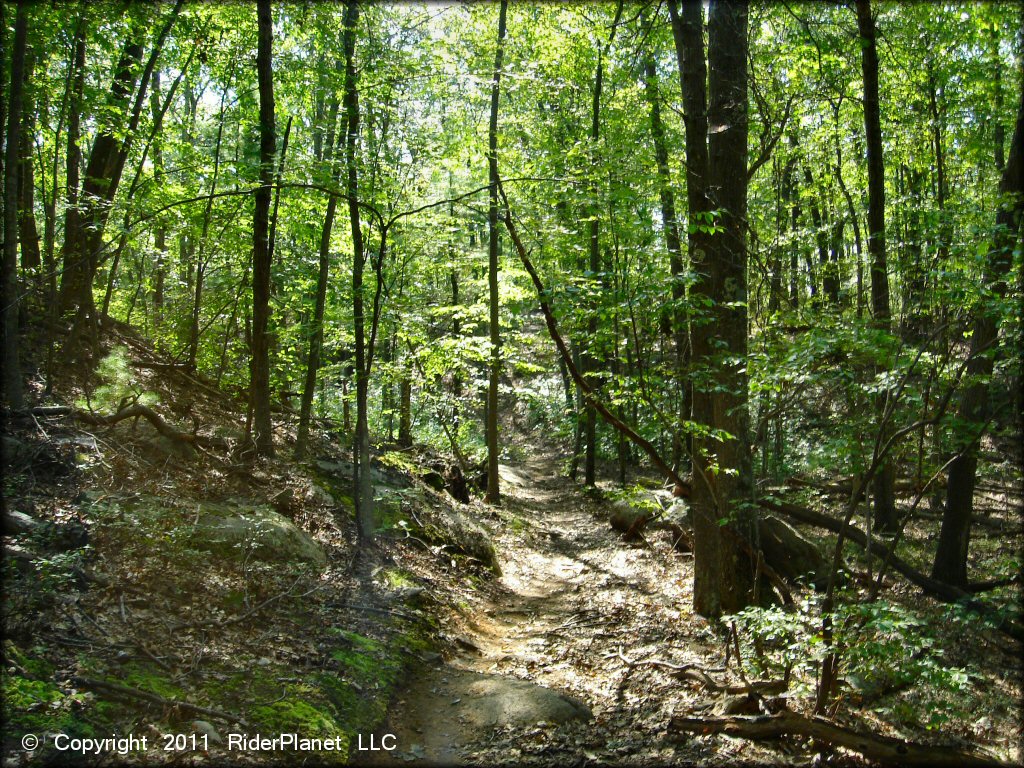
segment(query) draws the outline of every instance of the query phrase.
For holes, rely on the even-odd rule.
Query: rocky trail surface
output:
[[[703,653],[705,658],[674,656],[672,663],[707,662],[722,650],[705,621],[689,614],[691,566],[689,558],[674,552],[668,539],[630,546],[607,525],[608,505],[584,493],[571,481],[558,475],[558,461],[538,458],[522,465],[501,467],[503,497],[495,539],[504,573],[496,584],[475,594],[453,654],[436,664],[424,666],[394,701],[386,724],[375,736],[377,745],[387,732],[395,735],[393,751],[354,756],[355,763],[387,765],[414,761],[432,765],[517,763],[573,765],[591,760],[647,764],[699,758],[701,749],[664,740],[666,719],[688,694],[666,695],[679,686],[646,658],[666,659],[674,647]]]

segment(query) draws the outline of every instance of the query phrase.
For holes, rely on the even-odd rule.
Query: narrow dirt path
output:
[[[663,657],[682,612],[689,614],[690,562],[665,543],[655,541],[648,547],[627,545],[607,526],[607,506],[586,496],[575,484],[558,474],[558,462],[539,457],[522,465],[501,467],[503,501],[496,541],[504,572],[498,584],[473,605],[459,654],[435,666],[424,668],[392,706],[386,727],[379,732],[396,734],[396,750],[355,759],[356,763],[384,765],[415,761],[425,764],[520,762],[564,763],[589,759],[610,760],[630,755],[643,761],[672,759],[676,751],[652,738],[651,728],[661,728],[668,713],[650,705],[654,697],[626,689],[641,675],[624,658],[623,649],[655,649]],[[704,624],[705,637],[688,637],[687,644],[706,648],[710,634]]]

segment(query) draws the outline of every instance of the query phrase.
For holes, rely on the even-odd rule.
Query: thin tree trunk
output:
[[[26,48],[22,86],[21,129],[19,140],[20,155],[17,169],[18,177],[18,214],[19,240],[22,269],[26,275],[32,274],[34,283],[38,278],[38,271],[41,265],[40,240],[36,224],[34,194],[35,189],[34,168],[34,143],[36,114],[31,91],[25,87],[32,81],[35,63],[35,56],[31,48]]]
[[[670,318],[674,348],[674,362],[679,401],[678,424],[673,434],[672,462],[678,468],[683,454],[689,455],[689,445],[684,446],[682,423],[690,418],[690,390],[689,377],[685,375],[688,363],[688,345],[686,318],[681,305],[685,297],[684,267],[674,191],[671,180],[668,158],[668,150],[661,116],[655,60],[649,53],[645,58],[645,94],[650,108],[652,137],[654,145],[658,174],[660,201],[672,281],[671,295],[673,307]]]
[[[204,211],[195,268],[195,278],[189,332],[188,352],[186,365],[191,372],[196,369],[201,327],[201,312],[207,262],[207,252],[209,227],[212,219],[213,203],[219,180],[222,143],[226,112],[227,87],[221,93],[217,134],[214,149],[214,167]],[[228,83],[232,83],[234,72],[233,61],[228,71]]]
[[[864,85],[864,112],[868,173],[868,251],[870,256],[871,300],[874,326],[888,333],[891,329],[891,317],[886,248],[885,219],[885,187],[883,149],[880,119],[879,86],[879,64],[876,40],[877,32],[869,0],[857,0],[856,6],[859,34],[862,41],[862,69]],[[894,493],[895,468],[891,458],[887,458],[872,483],[875,528],[883,532],[894,532],[899,525]],[[878,396],[876,410],[881,420],[885,405],[885,394]],[[882,441],[885,441],[890,427],[880,422],[878,428],[883,430]]]
[[[312,408],[323,343],[323,325],[328,284],[330,261],[330,245],[337,205],[337,195],[330,195],[323,223],[319,248],[319,262],[315,304],[310,334],[304,385],[301,397],[300,412],[295,451],[296,458],[305,455],[307,447]],[[337,96],[333,94],[328,111],[328,128],[325,157],[331,169],[331,183],[335,188],[340,180],[340,164],[337,160],[336,130],[339,108]],[[340,60],[336,68],[341,69],[343,64]]]
[[[489,249],[488,254],[490,361],[486,416],[487,474],[487,487],[485,502],[491,504],[500,504],[498,425],[498,388],[501,369],[498,278],[499,264],[498,239],[498,170],[497,149],[500,82],[506,30],[507,0],[501,0],[498,25],[498,37],[491,91],[488,144],[489,205],[488,212]]]
[[[260,164],[260,184],[255,193],[253,268],[252,346],[250,396],[253,409],[253,436],[257,455],[269,456],[274,454],[271,414],[269,370],[269,337],[271,265],[269,234],[269,219],[276,146],[272,54],[273,25],[271,0],[257,0],[258,37],[257,66],[259,101]]]
[[[692,270],[707,257],[709,235],[699,227],[709,223],[706,219],[711,208],[705,191],[708,175],[707,129],[708,125],[706,88],[707,72],[705,57],[703,22],[701,3],[684,2],[680,11],[676,0],[669,0],[668,4],[679,73],[684,113],[687,201],[689,220],[687,243],[689,259]],[[683,408],[688,418],[692,417],[694,394],[692,380],[687,375],[681,384],[684,394]],[[691,318],[688,331],[689,337],[688,352],[692,361],[696,358],[695,339],[699,318]],[[692,438],[688,436],[687,441],[692,462],[693,451]]]
[[[355,50],[356,27],[359,15],[358,0],[349,0],[346,9],[343,46],[346,72],[344,98],[347,129],[346,138],[347,195],[353,249],[352,278],[353,319],[355,340],[356,422],[354,441],[354,500],[359,537],[365,542],[372,540],[374,524],[374,505],[371,473],[368,419],[368,371],[363,279],[366,256],[360,220],[357,151],[360,127]]]

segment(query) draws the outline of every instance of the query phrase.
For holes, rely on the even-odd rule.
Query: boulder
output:
[[[239,558],[249,556],[269,562],[306,562],[323,569],[327,562],[326,554],[320,545],[291,521],[268,506],[246,506],[208,503],[203,505],[203,510],[193,530],[190,543],[198,549]]]
[[[826,586],[831,564],[822,554],[816,544],[802,535],[787,523],[773,516],[766,516],[759,521],[759,533],[761,546],[766,562],[770,566],[784,578],[790,581],[804,581],[811,584],[818,590]]]
[[[640,538],[643,530],[653,518],[649,511],[636,508],[625,501],[619,500],[612,503],[612,510],[609,515],[609,522],[612,528],[621,533],[626,540],[634,540]]]
[[[482,728],[509,726],[527,726],[542,722],[558,724],[575,720],[590,721],[593,716],[588,707],[578,700],[531,682],[513,678],[497,676],[489,676],[469,684],[467,691],[470,706],[465,709],[466,718],[475,725]]]
[[[31,533],[40,527],[40,522],[33,517],[23,512],[12,509],[3,510],[2,527],[3,535],[15,535]]]

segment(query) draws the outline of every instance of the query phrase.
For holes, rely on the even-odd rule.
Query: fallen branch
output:
[[[620,647],[615,654],[606,654],[607,657],[617,657],[630,667],[643,666],[663,667],[672,670],[676,677],[693,680],[713,692],[734,695],[746,694],[775,695],[783,693],[788,687],[785,680],[757,680],[747,683],[731,685],[720,683],[710,676],[707,671],[695,664],[691,663],[680,665],[666,661],[654,659],[647,659],[637,660],[631,659],[624,654]]]
[[[147,406],[140,403],[136,403],[119,409],[115,414],[106,416],[65,406],[50,406],[32,409],[30,414],[42,416],[59,416],[68,415],[94,426],[110,426],[131,418],[144,418],[155,428],[158,433],[168,438],[197,446],[226,450],[231,447],[229,441],[222,438],[204,436],[180,431],[170,425],[157,413]]]
[[[897,556],[881,541],[873,539],[871,543],[870,556],[888,562],[893,568],[926,593],[946,602],[963,602],[972,610],[995,617],[995,613],[987,606],[973,599],[971,592],[932,578],[914,568],[908,563]],[[818,512],[792,504],[763,499],[760,505],[799,522],[822,528],[843,536],[867,551],[867,536],[858,528]],[[997,617],[999,629],[1024,643],[1024,626],[1003,617]]]
[[[107,693],[116,696],[140,700],[166,708],[183,710],[213,718],[229,723],[236,723],[245,727],[250,727],[249,723],[240,716],[219,710],[197,705],[184,701],[166,698],[150,692],[115,683],[76,675],[71,678],[76,685],[90,690]]]
[[[923,745],[877,734],[865,734],[834,723],[822,717],[808,717],[786,710],[779,714],[768,716],[744,716],[697,718],[676,716],[671,719],[668,726],[669,733],[722,733],[730,736],[751,739],[774,739],[786,736],[807,736],[821,742],[855,751],[869,759],[891,765],[916,766],[989,766],[1002,764],[989,754],[964,752],[954,747]]]

